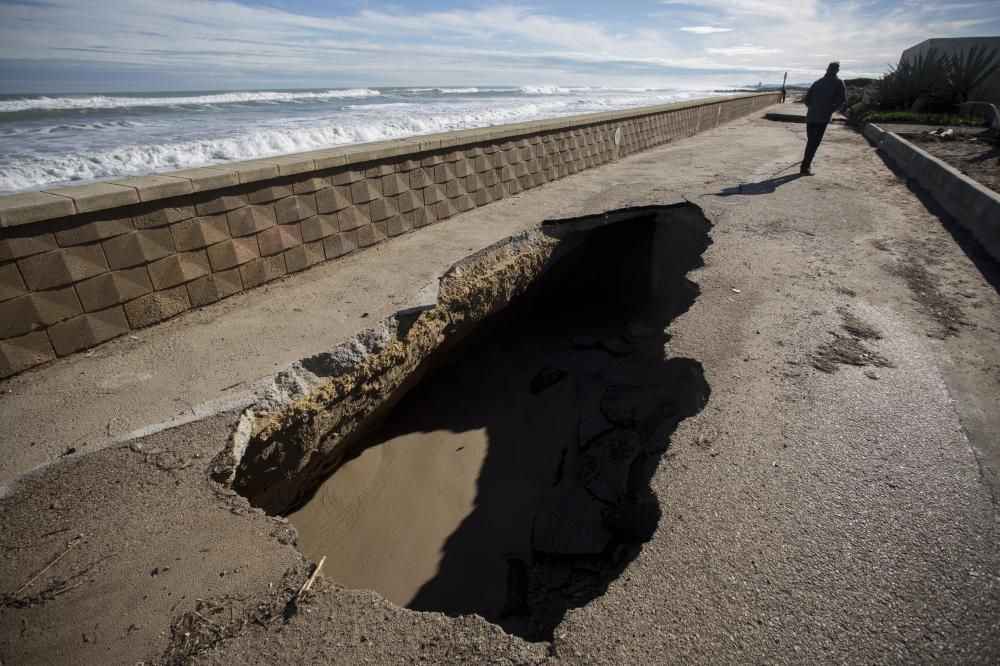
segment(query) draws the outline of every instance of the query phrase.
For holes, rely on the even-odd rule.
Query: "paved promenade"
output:
[[[492,204],[262,288],[266,296],[238,296],[0,383],[0,541],[0,590],[12,593],[72,544],[47,574],[66,581],[45,604],[0,607],[0,661],[7,663],[134,663],[181,656],[205,640],[204,661],[224,664],[464,662],[533,663],[996,663],[1000,656],[1000,530],[996,513],[1000,489],[1000,304],[998,272],[949,221],[938,218],[857,132],[832,124],[814,162],[815,177],[796,177],[806,126],[751,117]],[[184,611],[214,603],[239,614],[274,602],[278,590],[301,585],[310,567],[290,544],[289,529],[210,484],[206,470],[256,381],[305,356],[327,349],[407,304],[426,302],[440,273],[470,252],[548,219],[686,200],[700,206],[714,225],[704,267],[688,276],[700,286],[700,298],[672,327],[668,353],[700,361],[712,393],[705,410],[681,424],[651,484],[663,511],[655,536],[602,597],[568,614],[552,643],[529,644],[476,617],[454,618],[396,608],[370,591],[349,591],[321,579],[312,598],[294,618],[223,629],[217,621],[170,627]],[[844,365],[841,344],[860,326],[871,366]],[[172,420],[179,425],[123,447],[113,444],[128,433]]]

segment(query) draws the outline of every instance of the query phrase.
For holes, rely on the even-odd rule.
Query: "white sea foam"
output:
[[[13,120],[0,124],[0,192],[34,189],[55,183],[76,182],[149,173],[272,156],[339,145],[383,140],[434,132],[473,128],[595,111],[656,104],[690,97],[693,93],[659,90],[557,88],[560,92],[520,92],[506,88],[502,97],[494,96],[479,88],[481,94],[447,95],[424,91],[393,99],[391,93],[345,106],[303,106],[295,103],[282,107],[235,106],[225,112],[206,114],[195,111],[167,119],[131,114],[126,109],[119,117],[82,122],[70,112],[42,124],[37,120]],[[227,93],[209,97],[231,99],[248,93]],[[328,91],[344,96],[348,91]]]
[[[75,97],[34,97],[22,99],[0,101],[0,113],[49,110],[92,109],[115,109],[119,108],[187,106],[269,102],[273,103],[362,98],[381,95],[379,91],[370,89],[351,89],[347,90],[331,90],[320,92],[271,92],[267,91],[247,92],[236,92],[176,97],[133,97],[98,95]]]
[[[546,95],[570,93],[572,89],[556,86],[522,86],[519,91],[526,94],[541,94]]]

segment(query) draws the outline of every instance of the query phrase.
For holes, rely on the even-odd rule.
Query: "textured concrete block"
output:
[[[123,334],[129,330],[129,323],[121,306],[116,306],[105,310],[87,314],[77,317],[53,326],[47,332],[55,351],[60,357],[79,350],[91,347]]]
[[[395,165],[386,163],[388,164],[381,164],[365,169],[365,178],[379,178],[392,173],[396,172]]]
[[[226,214],[194,218],[169,226],[176,249],[180,252],[185,252],[203,248],[230,238],[230,234]]]
[[[396,197],[395,204],[400,213],[404,213],[412,211],[424,205],[422,191],[407,190]]]
[[[289,274],[300,271],[325,260],[325,254],[322,241],[303,244],[288,250],[284,254],[286,270]]]
[[[464,179],[457,179],[457,178],[447,182],[445,185],[445,196],[449,199],[453,199],[465,193],[464,188]]]
[[[33,291],[49,289],[79,281],[107,271],[108,265],[100,245],[89,245],[56,250],[18,260],[18,268],[28,287]]]
[[[72,200],[66,197],[42,192],[30,192],[10,195],[0,198],[0,227],[11,227],[72,215],[76,212]]]
[[[231,235],[237,237],[258,233],[277,224],[277,219],[272,205],[251,205],[226,213]]]
[[[417,168],[409,172],[409,188],[415,190],[424,188],[432,183],[432,174],[429,174],[427,170],[423,168]]]
[[[267,229],[256,236],[258,243],[261,256],[270,256],[301,244],[302,240],[301,232],[298,224],[290,224],[288,225],[280,225]]]
[[[474,197],[468,194],[463,194],[456,199],[456,207],[459,212],[465,212],[474,208],[475,206]]]
[[[437,220],[435,206],[426,206],[408,213],[402,214],[406,225],[412,228],[417,228],[431,224]]]
[[[500,179],[497,171],[495,170],[484,172],[481,176],[480,176],[484,187],[491,188],[500,182]]]
[[[174,254],[149,264],[147,268],[154,287],[157,291],[188,282],[211,272],[209,261],[205,250]]]
[[[387,239],[387,232],[375,224],[367,224],[357,228],[357,234],[358,242],[360,247],[367,247]]]
[[[317,176],[310,176],[293,182],[293,190],[294,194],[310,194],[329,187],[331,183],[329,179]]]
[[[446,199],[444,187],[435,184],[427,187],[422,190],[422,197],[425,205],[428,206],[436,204]]]
[[[82,308],[72,287],[31,293],[0,303],[0,338],[18,337],[27,333],[75,316],[82,313]]]
[[[486,188],[481,188],[475,192],[474,198],[476,207],[485,205],[489,203],[493,200],[490,189]]]
[[[207,252],[212,270],[217,272],[232,268],[248,262],[259,257],[259,248],[256,237],[249,236],[225,241],[207,248]]]
[[[409,174],[394,173],[382,177],[381,184],[381,189],[383,196],[393,196],[410,189],[409,184]]]
[[[133,231],[131,217],[103,218],[96,218],[92,216],[79,216],[72,219],[72,227],[55,232],[55,237],[58,244],[64,247],[93,243]]]
[[[355,206],[342,210],[337,213],[338,227],[340,232],[350,231],[370,222],[368,205]]]
[[[90,312],[105,309],[112,306],[129,301],[151,292],[153,287],[145,265],[134,268],[116,271],[103,274],[76,284],[76,291],[85,311]]]
[[[46,333],[39,331],[15,338],[0,340],[0,378],[5,378],[30,368],[52,360],[56,357]]]
[[[474,163],[474,169],[476,173],[485,173],[492,170],[494,167],[493,161],[489,156],[481,155],[476,157]]]
[[[515,173],[514,168],[510,166],[505,166],[500,169],[499,178],[502,183],[507,183],[515,180],[516,176]]]
[[[274,207],[276,218],[279,225],[294,223],[313,216],[317,214],[317,210],[315,196],[311,195],[297,195],[280,200],[274,203]]]
[[[377,181],[370,179],[354,182],[351,186],[351,199],[354,204],[361,204],[366,203],[381,197],[381,193],[376,185]]]
[[[183,197],[166,201],[156,202],[156,204],[145,204],[132,209],[132,221],[135,229],[141,230],[166,226],[195,217],[195,209],[190,197]]]
[[[229,193],[225,194],[219,194],[215,192],[207,192],[193,196],[196,213],[200,216],[214,215],[234,210],[249,204],[248,196],[245,194]]]
[[[309,242],[316,241],[331,235],[339,231],[339,226],[337,216],[332,214],[318,215],[302,221],[300,227],[303,242]]]
[[[200,307],[212,303],[239,292],[243,290],[239,269],[235,269],[214,273],[195,280],[186,285],[190,302],[193,307]]]
[[[408,218],[404,218],[403,215],[396,215],[386,220],[386,226],[387,232],[390,237],[399,235],[411,229],[411,222]]]
[[[0,238],[0,261],[8,261],[49,251],[58,248],[53,234],[46,231],[30,231],[30,226],[20,229],[4,230],[5,238]]]
[[[124,309],[132,328],[139,328],[151,325],[167,319],[183,312],[190,308],[190,302],[186,286],[182,285],[167,290],[154,292],[125,304]]]
[[[331,183],[335,186],[350,185],[356,182],[364,179],[364,173],[356,169],[347,169],[333,174],[331,177]]]
[[[8,300],[24,294],[27,290],[15,263],[12,262],[0,265],[0,302]]]
[[[450,163],[445,163],[434,166],[433,175],[433,181],[437,184],[443,184],[454,179],[455,178],[454,165]]]
[[[475,173],[474,165],[474,161],[464,158],[456,162],[454,166],[455,172],[455,176],[458,178],[465,178]]]
[[[370,203],[370,218],[372,222],[380,222],[398,213],[393,204],[392,200],[388,198],[381,198],[375,200]]]
[[[432,168],[444,162],[443,156],[437,153],[421,158],[420,164],[422,168]]]
[[[474,193],[483,188],[484,186],[482,179],[478,174],[474,174],[465,178],[464,185],[465,192]]]
[[[104,241],[102,245],[110,268],[114,270],[149,263],[175,252],[172,236],[168,228],[157,228],[132,233],[120,236]]]
[[[261,204],[268,203],[291,196],[295,193],[292,184],[272,184],[274,183],[249,190],[247,194],[249,203],[252,204]]]
[[[332,213],[345,209],[351,205],[351,194],[350,187],[346,186],[335,186],[318,191],[315,195],[317,212],[321,214]]]
[[[244,289],[250,289],[283,276],[286,272],[283,253],[267,257],[257,259],[242,265],[239,269]]]
[[[441,220],[448,219],[456,213],[456,208],[454,204],[454,200],[445,200],[435,205],[435,214],[437,220]]]
[[[358,235],[357,230],[350,230],[330,236],[324,239],[323,244],[325,255],[327,259],[333,259],[344,255],[355,250],[359,247]]]

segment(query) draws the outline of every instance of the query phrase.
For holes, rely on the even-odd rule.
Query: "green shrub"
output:
[[[969,116],[960,116],[951,114],[906,112],[900,111],[884,111],[870,110],[860,114],[857,124],[874,123],[908,123],[947,126],[980,126],[986,124],[986,119],[982,117],[973,115]]]
[[[846,115],[848,124],[855,125],[860,125],[865,122],[864,117],[871,112],[871,107],[859,101],[853,104],[849,107]]]

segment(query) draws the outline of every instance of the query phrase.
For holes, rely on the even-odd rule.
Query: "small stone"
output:
[[[60,510],[63,508],[63,504],[58,500],[54,500],[50,505],[50,509],[55,510]]]
[[[568,376],[567,372],[561,369],[548,366],[542,367],[531,381],[529,387],[530,392],[535,395],[551,387],[560,382]]]
[[[872,380],[879,380],[880,376],[873,370],[866,370],[864,373],[866,377],[867,377]]]

